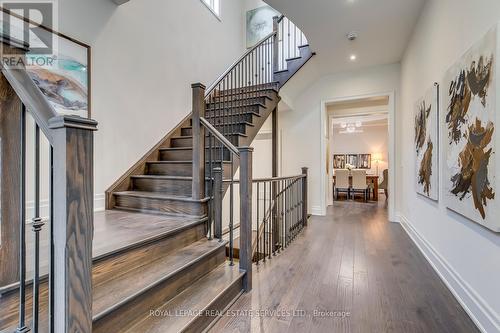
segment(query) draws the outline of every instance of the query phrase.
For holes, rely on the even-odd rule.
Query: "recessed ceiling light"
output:
[[[357,58],[358,57],[354,54],[353,53],[350,57],[351,62],[352,61],[355,61]]]

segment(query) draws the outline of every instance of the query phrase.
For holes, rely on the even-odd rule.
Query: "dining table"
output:
[[[367,183],[373,191],[373,199],[374,201],[378,201],[378,197],[379,197],[378,193],[379,189],[379,176],[377,175],[373,175],[367,174],[366,177]],[[349,176],[349,182],[351,186],[352,184],[352,175]],[[335,188],[335,183],[336,177],[337,176],[333,175],[333,182]]]

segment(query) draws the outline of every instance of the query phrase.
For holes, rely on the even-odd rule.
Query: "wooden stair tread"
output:
[[[115,309],[131,300],[145,291],[155,287],[159,283],[166,280],[189,266],[195,264],[227,243],[216,240],[211,240],[203,239],[167,255],[143,266],[138,266],[122,275],[117,276],[111,280],[93,286],[93,321],[101,318]]]
[[[154,215],[115,209],[94,213],[94,237],[92,245],[92,251],[93,263],[123,251],[170,235],[206,221],[206,217],[202,218],[189,216]],[[48,274],[48,263],[46,258],[42,257],[40,263],[40,275],[42,279]],[[43,228],[40,234],[42,247],[48,246],[48,228]],[[0,294],[18,288],[18,282],[14,284],[0,288]],[[32,273],[31,269],[27,271],[27,281],[31,281]],[[27,261],[31,263],[32,259],[30,256],[32,252],[28,250],[27,257]],[[31,241],[31,230],[27,230],[27,241]]]
[[[224,136],[236,136],[247,137],[247,135],[243,133],[235,132],[233,133],[224,133]],[[175,136],[171,138],[173,139],[191,139],[194,137],[190,135],[186,136]],[[208,136],[208,135],[209,134],[205,135]],[[220,125],[215,125],[218,126]]]
[[[122,332],[127,333],[144,332],[157,333],[181,332],[195,319],[195,315],[175,315],[185,311],[191,311],[194,313],[205,310],[227,289],[243,277],[244,273],[239,270],[238,265],[231,266],[226,262],[198,280],[177,296],[157,309],[159,313],[170,314],[170,315],[151,316],[149,312],[144,314],[143,320]]]
[[[193,199],[192,197],[175,195],[166,194],[159,192],[136,191],[123,191],[119,192],[114,192],[113,195],[126,196],[130,196],[144,198],[158,199],[169,200],[183,201],[192,202],[207,202],[210,198],[203,198],[199,200]]]
[[[184,180],[188,181],[192,180],[192,177],[188,176],[179,176],[159,175],[150,175],[146,174],[144,175],[135,175],[131,176],[131,178],[142,179],[156,179],[175,180]]]
[[[186,217],[174,217],[125,212],[117,210],[111,210],[95,214],[95,232],[93,244],[93,279],[98,279],[101,272],[97,268],[105,258],[115,258],[120,255],[149,244],[155,244],[166,239],[170,240],[174,235],[184,232],[188,229],[205,222],[207,218],[201,219]],[[10,328],[15,328],[17,321],[17,314],[19,299],[18,286],[3,290],[4,294],[0,296],[0,332],[11,332]],[[42,274],[40,288],[40,332],[46,332],[48,304],[48,283]],[[204,244],[208,242],[205,237],[199,244],[198,249],[185,249],[193,254],[206,252],[218,246],[225,246],[226,243]],[[32,308],[32,287],[28,283],[26,291],[26,309]],[[27,323],[31,318],[32,312],[27,310]],[[157,268],[169,267],[161,265]]]
[[[263,116],[259,113],[254,111],[243,110],[242,112],[237,112],[229,114],[228,116],[238,116],[243,115],[250,114],[254,115],[258,117],[262,117]],[[220,117],[219,115],[212,113],[210,113],[205,115],[205,118],[215,118]],[[217,127],[218,125],[219,124],[214,125]]]
[[[187,160],[184,161],[180,160],[166,160],[168,161],[162,160],[158,160],[160,161],[151,161],[146,163],[151,164],[192,164],[192,162],[190,159],[189,161]],[[223,162],[226,164],[230,164],[232,162],[230,161],[224,160]],[[209,163],[207,160],[206,163]],[[216,162],[220,162],[220,159],[219,161]],[[226,147],[225,149],[227,149]]]

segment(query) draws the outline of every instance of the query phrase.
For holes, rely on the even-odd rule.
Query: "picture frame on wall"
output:
[[[358,168],[361,169],[371,169],[371,154],[359,154],[358,163]]]
[[[447,208],[495,232],[500,232],[500,206],[498,200],[498,179],[496,174],[498,165],[496,147],[499,139],[496,125],[499,117],[498,76],[500,72],[500,68],[498,64],[499,28],[498,24],[483,36],[478,36],[477,42],[462,55],[449,69],[445,74],[443,79],[442,106],[444,120],[441,121],[443,133],[442,140],[442,148],[444,152],[444,163],[442,163],[443,185],[443,198]]]
[[[414,122],[415,128],[414,136],[415,172],[415,178],[416,192],[421,195],[438,202],[439,192],[438,166],[439,162],[439,132],[438,128],[439,112],[439,83],[434,83],[432,87],[428,88],[422,97],[418,99],[415,105],[415,118]]]
[[[24,40],[24,30],[22,26],[25,22],[39,26],[38,35],[30,35],[30,39],[38,41],[49,39],[53,40],[52,54],[37,54],[34,50],[29,50],[26,55],[26,71],[31,78],[45,96],[50,104],[59,115],[74,115],[86,118],[91,118],[91,47],[84,43],[50,28],[31,21],[0,6],[0,27],[4,25],[4,20],[9,19],[10,37],[20,40]]]
[[[359,156],[358,154],[347,154],[346,157],[346,164],[348,164],[354,167],[354,168],[358,168]]]
[[[345,154],[334,154],[333,157],[333,168],[336,169],[343,169],[345,168],[346,158]]]
[[[252,47],[273,31],[273,17],[281,14],[268,5],[264,5],[254,9],[247,11],[246,16],[246,48],[251,48]]]

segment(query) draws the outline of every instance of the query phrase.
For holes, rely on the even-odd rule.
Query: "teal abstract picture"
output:
[[[24,64],[27,72],[58,114],[69,114],[90,118],[89,81],[89,59],[90,47],[69,37],[40,26],[45,32],[45,37],[52,40],[51,54],[36,54],[31,51],[27,52]],[[27,43],[31,49],[45,47],[47,43],[30,29],[28,36],[29,41],[25,41],[24,24],[25,19],[14,14],[2,11],[0,17],[0,33],[7,35],[15,40],[23,41]],[[9,20],[8,30],[4,31],[6,16]]]
[[[76,45],[69,41],[59,37],[58,46],[53,55],[46,57],[45,61],[41,60],[44,57],[32,53],[27,55],[27,70],[30,76],[57,112],[61,114],[68,114],[77,115],[83,117],[89,117],[89,96],[88,92],[89,86],[88,73],[87,48],[82,46]]]

